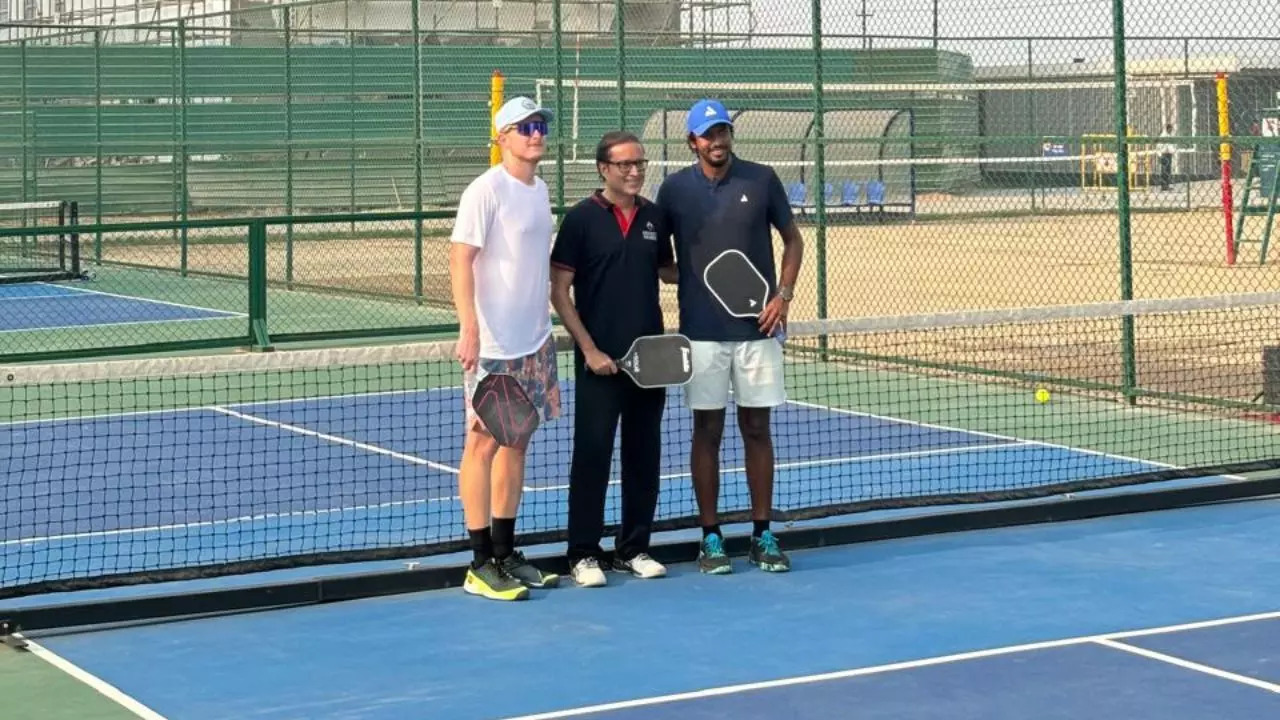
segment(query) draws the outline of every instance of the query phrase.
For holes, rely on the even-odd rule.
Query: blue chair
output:
[[[794,207],[803,207],[807,196],[806,185],[802,182],[795,182],[788,185],[787,190],[790,204]]]
[[[883,219],[884,215],[884,211],[883,207],[885,199],[886,190],[883,182],[879,180],[872,180],[867,182],[867,203],[869,208],[877,212],[878,219]]]
[[[858,205],[861,192],[861,187],[858,182],[851,180],[845,180],[842,184],[841,205],[850,207]]]
[[[867,200],[869,205],[876,206],[883,206],[884,203],[886,190],[883,182],[878,180],[872,180],[867,183]]]

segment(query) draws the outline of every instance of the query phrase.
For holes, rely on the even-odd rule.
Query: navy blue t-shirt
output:
[[[660,187],[656,200],[673,235],[679,273],[678,294],[681,332],[692,340],[709,341],[745,341],[765,339],[756,318],[735,318],[726,311],[705,286],[702,275],[707,264],[725,250],[736,249],[744,253],[768,281],[771,298],[777,285],[771,229],[781,230],[791,224],[793,217],[785,189],[775,171],[770,167],[733,156],[726,176],[717,182],[710,179],[694,164],[667,177]]]

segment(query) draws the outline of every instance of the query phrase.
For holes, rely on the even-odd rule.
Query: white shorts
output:
[[[784,378],[784,360],[781,344],[774,338],[753,341],[729,342],[691,341],[693,368],[692,379],[684,386],[685,405],[692,410],[715,410],[726,408],[732,389],[735,404],[740,407],[778,407],[786,402]]]

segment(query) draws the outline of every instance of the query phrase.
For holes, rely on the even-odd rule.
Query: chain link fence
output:
[[[458,1],[348,0],[275,4],[246,2],[156,5],[150,12],[85,1],[63,15],[23,16],[13,0],[0,0],[11,22],[0,35],[0,101],[0,203],[75,201],[85,222],[167,221],[175,226],[138,235],[93,233],[82,240],[84,262],[103,278],[127,271],[140,295],[181,278],[235,283],[247,273],[235,239],[184,229],[183,221],[225,217],[449,211],[468,182],[490,164],[490,97],[497,72],[505,96],[530,95],[557,110],[550,153],[540,168],[558,206],[571,205],[597,185],[592,148],[602,133],[623,127],[643,135],[650,160],[648,192],[691,159],[684,135],[685,112],[696,99],[716,96],[735,114],[737,153],[773,165],[786,186],[809,247],[792,318],[811,319],[975,310],[1260,292],[1280,287],[1280,272],[1267,257],[1277,151],[1267,132],[1280,133],[1280,18],[1244,0],[1172,4],[1142,1],[813,0]],[[269,226],[267,279],[297,334],[408,332],[448,321],[447,219],[364,224],[353,218],[343,223]],[[1168,333],[1126,324],[1116,334],[1130,360],[1118,382],[1133,385],[1144,346],[1166,363],[1220,364]],[[1228,361],[1252,369],[1256,356]]]

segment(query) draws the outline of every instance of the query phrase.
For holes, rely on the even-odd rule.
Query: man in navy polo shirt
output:
[[[786,401],[782,346],[774,334],[783,329],[802,261],[803,241],[793,219],[785,189],[773,168],[741,159],[733,153],[733,121],[722,103],[703,99],[692,106],[687,118],[688,142],[697,162],[667,177],[656,197],[674,237],[677,261],[680,328],[693,344],[693,378],[684,390],[686,403],[694,415],[690,466],[704,535],[697,564],[702,572],[716,574],[733,572],[718,524],[719,455],[729,397],[732,388],[744,450],[753,522],[749,561],[767,571],[788,571],[791,563],[768,526],[772,511],[774,461],[769,412]],[[741,250],[768,281],[771,298],[758,318],[734,318],[717,302],[702,280],[707,264],[726,250]],[[776,277],[772,229],[778,229],[784,244],[780,283]]]
[[[669,234],[661,226],[661,212],[641,196],[647,163],[640,140],[629,132],[606,133],[597,147],[596,164],[604,186],[572,208],[563,218],[551,255],[552,303],[575,342],[575,386],[576,406],[568,504],[568,558],[575,582],[584,587],[598,587],[607,583],[600,563],[605,504],[616,431],[621,420],[621,525],[616,542],[613,568],[644,578],[662,577],[666,569],[647,554],[660,484],[661,422],[665,404],[665,389],[642,389],[624,373],[619,373],[614,359],[623,357],[637,337],[664,332],[659,296],[659,279],[674,284],[676,276]]]

